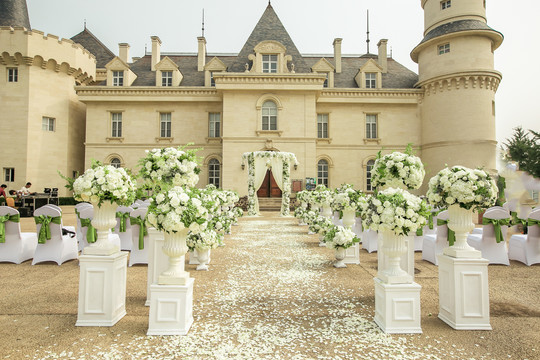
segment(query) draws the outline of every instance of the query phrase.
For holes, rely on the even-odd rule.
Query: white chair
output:
[[[8,220],[4,222],[5,234],[5,238],[3,243],[0,242],[0,262],[10,262],[18,264],[30,259],[33,257],[37,244],[37,237],[36,233],[21,233],[19,221],[13,221],[8,219]],[[19,213],[16,209],[6,206],[0,206],[0,217],[19,217]]]
[[[471,234],[482,234],[483,230],[483,226],[479,227],[475,227],[470,233]],[[504,206],[508,204],[509,203],[505,203],[504,205],[503,203],[503,207],[497,206],[492,207],[489,209],[496,209],[494,208],[502,209],[508,211],[507,205],[506,207]]]
[[[63,229],[70,231],[74,233],[76,233],[76,227],[74,226],[63,225]],[[55,209],[59,210],[62,215],[62,209],[60,206],[53,204],[47,204],[43,206],[46,206]]]
[[[139,248],[140,225],[135,223],[134,222],[134,218],[140,219],[136,222],[145,221],[146,214],[148,209],[146,207],[142,207],[132,211],[130,214],[130,222],[132,237],[132,246],[128,266],[132,267],[131,266],[135,264],[148,264],[148,236],[147,234],[143,236],[143,249]]]
[[[376,251],[377,251],[378,243],[378,233],[375,231],[371,230],[367,230],[363,231],[361,236],[362,242],[362,248],[366,250],[369,253]]]
[[[42,262],[49,261],[53,261],[60,265],[66,261],[78,258],[77,240],[68,235],[62,236],[62,230],[61,213],[59,210],[46,206],[44,206],[34,211],[34,217],[60,218],[60,224],[51,222],[47,225],[43,225],[39,223],[36,224],[37,228],[38,242],[33,258],[32,265]],[[42,226],[49,226],[51,238],[47,240],[44,240],[44,243],[39,243],[39,238],[41,230],[44,235],[46,231],[41,229],[44,227]]]
[[[91,221],[93,218],[93,209],[94,211],[93,205],[89,207],[84,207],[79,213],[79,220],[81,225],[80,227],[81,239],[78,246],[79,251],[83,251],[84,248],[90,245],[87,238],[88,234],[88,225],[91,225]],[[115,245],[120,249],[121,245],[120,238],[117,234],[112,234],[109,229],[108,238],[109,236],[109,241]],[[95,238],[94,241],[97,240],[97,230],[94,234]]]
[[[79,244],[79,247],[83,239],[82,230],[81,232],[80,212],[82,209],[90,207],[90,208],[93,207],[92,204],[84,202],[80,202],[82,203],[79,203],[74,206],[75,210],[76,218],[76,232],[77,240]]]
[[[133,211],[133,208],[125,206],[119,206],[116,211],[117,213],[117,223],[115,227],[114,233],[118,235],[120,239],[121,246],[121,250],[131,251],[132,247],[132,233],[131,224],[129,220],[130,213]],[[125,231],[120,231],[121,218],[118,215],[118,213],[124,214],[123,217],[127,216],[125,219]]]
[[[436,234],[428,234],[424,235],[422,242],[422,259],[430,262],[436,265],[438,265],[437,255],[442,253],[444,248],[448,247],[448,230],[447,225],[437,225]],[[446,210],[438,213],[437,219],[448,221],[448,211]]]
[[[527,234],[518,234],[512,235],[509,241],[509,250],[508,255],[510,260],[517,260],[529,266],[535,264],[540,263],[540,225],[527,226]],[[528,218],[536,221],[540,221],[540,208],[534,210],[530,213]]]
[[[506,240],[506,236],[508,229],[508,225],[501,226],[502,236],[502,241],[498,243],[496,240],[495,228],[493,224],[487,224],[483,226],[482,234],[469,234],[467,238],[468,244],[478,250],[482,252],[482,257],[489,260],[489,264],[499,264],[510,265],[509,263],[508,250]],[[509,212],[501,207],[494,207],[486,210],[483,216],[484,219],[491,219],[495,220],[510,219],[510,215]]]
[[[355,234],[360,240],[362,243],[362,239],[361,238],[363,230],[362,225],[362,221],[361,217],[356,217],[355,224],[352,229]]]

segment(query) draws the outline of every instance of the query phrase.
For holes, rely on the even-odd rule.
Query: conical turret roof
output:
[[[26,0],[0,0],[0,26],[21,26],[26,28],[31,29]]]
[[[238,55],[237,59],[228,71],[235,72],[243,72],[245,69],[245,64],[250,62],[248,56],[253,53],[254,46],[263,41],[270,40],[278,41],[286,47],[287,54],[292,56],[292,62],[295,66],[296,72],[310,72],[304,60],[271,5],[269,4],[262,16]]]

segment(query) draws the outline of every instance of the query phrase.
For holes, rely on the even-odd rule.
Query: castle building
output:
[[[2,0],[0,11],[0,71],[6,74],[0,93],[1,114],[0,125],[18,131],[14,138],[1,131],[2,166],[5,178],[11,168],[15,170],[14,188],[31,179],[39,187],[63,183],[55,174],[56,169],[68,174],[88,167],[93,159],[135,170],[146,149],[190,144],[202,158],[201,186],[212,183],[220,187],[237,190],[242,195],[247,194],[247,169],[242,168],[242,153],[265,150],[293,152],[300,165],[291,171],[291,178],[303,185],[308,177],[334,188],[348,182],[365,191],[371,191],[370,172],[377,153],[405,149],[410,142],[426,165],[428,179],[447,164],[495,169],[496,152],[494,98],[501,76],[493,67],[494,50],[502,43],[502,34],[487,26],[484,0],[420,0],[425,14],[424,37],[410,55],[419,65],[418,75],[388,55],[387,39],[379,40],[377,53],[358,56],[342,54],[340,37],[333,41],[333,53],[327,56],[301,55],[270,3],[238,54],[207,54],[205,36],[197,37],[198,53],[161,53],[161,39],[153,35],[151,52],[140,58],[129,59],[129,44],[120,43],[117,57],[87,29],[66,41],[31,29],[24,0]],[[270,171],[259,192],[259,196],[280,196]],[[5,6],[22,13],[7,20]],[[9,75],[13,68],[19,71],[18,81],[14,83]],[[45,118],[54,119],[53,132]]]

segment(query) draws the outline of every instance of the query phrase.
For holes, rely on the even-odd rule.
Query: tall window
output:
[[[209,166],[208,164],[209,170],[209,174],[208,183],[214,185],[218,188],[220,188],[220,170],[221,166],[219,160],[218,160],[214,158],[209,161]]]
[[[441,55],[445,54],[450,52],[450,45],[448,42],[447,44],[439,45],[438,48],[438,54]]]
[[[366,88],[376,88],[376,80],[377,74],[375,73],[367,73],[365,74],[366,80]]]
[[[276,104],[272,101],[265,101],[262,107],[262,130],[277,130],[277,108]]]
[[[4,181],[7,182],[14,182],[15,180],[15,176],[14,178],[15,173],[15,169],[13,168],[4,168]]]
[[[278,56],[276,55],[263,55],[262,57],[263,73],[277,73],[277,68]]]
[[[327,88],[328,86],[328,81],[329,73],[325,73],[326,77],[324,83],[323,82],[323,87]]]
[[[173,75],[172,71],[163,71],[161,72],[162,76],[162,86],[166,87],[168,86],[172,86]]]
[[[214,72],[210,71],[210,85],[214,87],[215,87],[215,85]]]
[[[111,137],[122,137],[122,113],[111,113],[112,126],[112,130]]]
[[[124,75],[124,71],[113,71],[113,86],[123,86]]]
[[[366,116],[366,138],[369,139],[376,139],[378,138],[377,119],[377,115],[373,114],[369,114],[367,115]]]
[[[116,158],[112,158],[110,162],[110,165],[116,168],[120,168],[121,166],[121,161],[120,159],[115,157]]]
[[[328,138],[328,114],[318,114],[317,117],[318,134],[318,138]]]
[[[42,129],[43,131],[47,131],[54,132],[55,130],[55,120],[54,118],[46,117],[42,117]]]
[[[215,138],[216,137],[220,137],[220,122],[221,124],[220,117],[221,113],[209,113],[209,137]]]
[[[9,68],[7,69],[8,73],[8,82],[18,82],[18,68]]]
[[[376,160],[370,160],[367,162],[366,171],[366,190],[369,191],[373,191],[373,188],[371,182],[372,171],[375,161]]]
[[[171,136],[171,113],[160,113],[160,137],[166,138],[170,138]]]
[[[323,159],[318,161],[318,171],[317,184],[322,184],[328,187],[328,162]]]
[[[445,0],[441,2],[441,9],[443,10],[451,7],[451,0]]]

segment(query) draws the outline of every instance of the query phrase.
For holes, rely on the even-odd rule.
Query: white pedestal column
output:
[[[359,249],[359,244],[357,243],[352,246],[346,249],[345,252],[345,257],[343,261],[346,264],[360,264]]]
[[[418,283],[404,284],[387,284],[383,282],[378,278],[374,278],[375,288],[375,315],[374,320],[384,333],[399,334],[422,333],[420,318],[421,318],[420,309],[420,293],[421,287]]]
[[[127,262],[128,252],[117,252],[111,255],[83,255],[79,256],[80,268],[79,295],[78,304],[78,314],[76,326],[112,326],[122,318],[125,314]]]
[[[441,254],[438,255],[439,271],[439,313],[438,317],[454,329],[459,330],[491,330],[489,310],[488,266],[489,262],[487,259],[479,258],[456,258]]]
[[[151,300],[149,318],[149,327],[146,335],[186,335],[193,323],[193,292],[194,278],[188,278],[185,285],[151,285]]]

